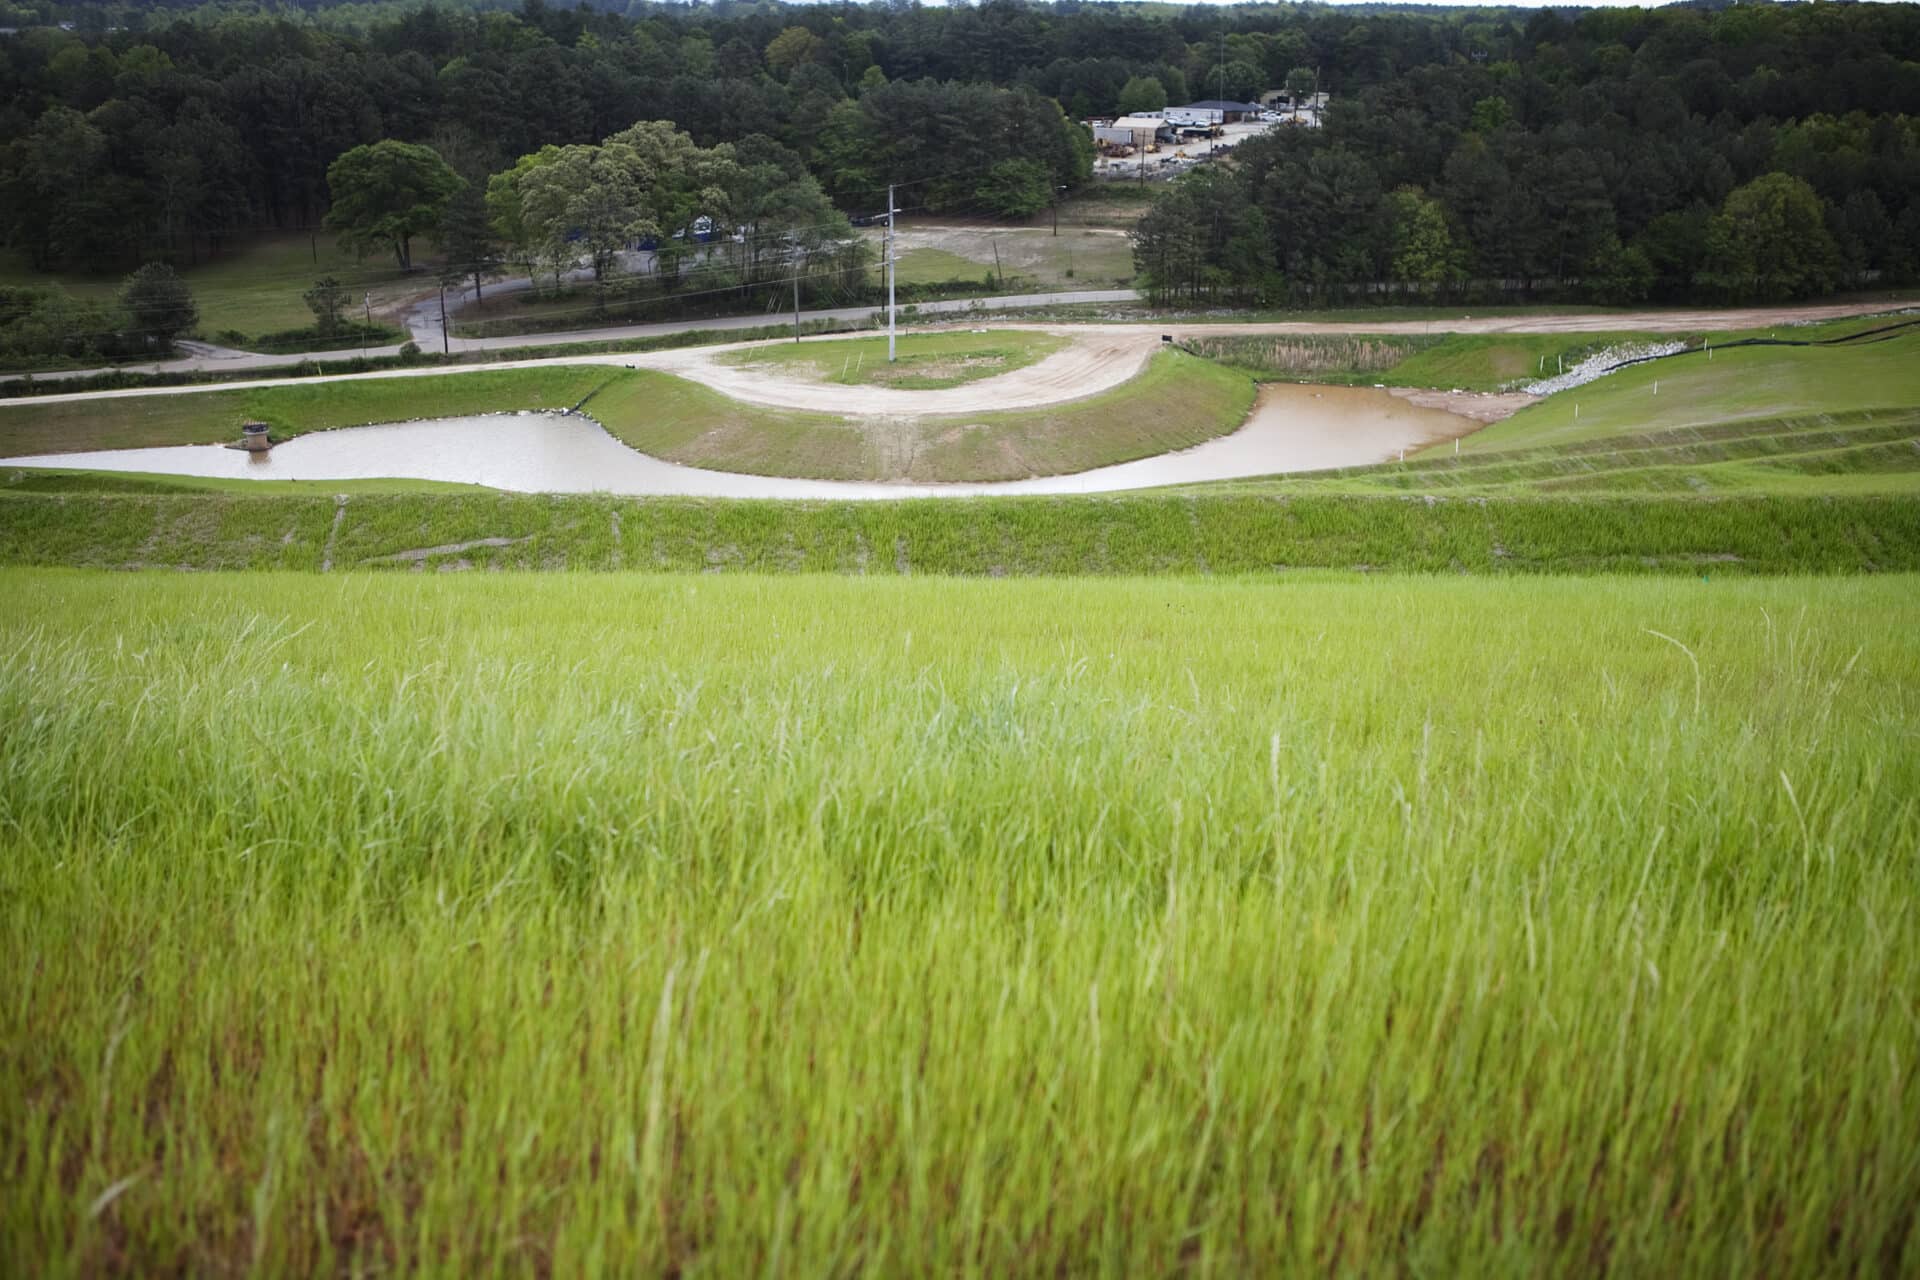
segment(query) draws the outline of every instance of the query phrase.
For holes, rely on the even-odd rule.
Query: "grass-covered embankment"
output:
[[[1680,387],[1678,404],[1633,406],[1633,430],[1674,424],[1675,415],[1694,407],[1695,420],[1879,405],[1920,405],[1920,334],[1822,351],[1790,347],[1716,350],[1713,362],[1706,360],[1704,347],[1761,338],[1796,342],[1832,341],[1903,323],[1901,316],[1865,316],[1765,329],[1689,333],[1289,334],[1187,336],[1184,348],[1262,379],[1494,392],[1519,388],[1571,368],[1594,353],[1679,339],[1701,353],[1646,365],[1649,377],[1665,378],[1697,358],[1703,363],[1734,362],[1721,378],[1703,380],[1697,400]],[[1486,432],[1478,448],[1506,447],[1508,432]],[[1587,421],[1589,433],[1611,429],[1605,416]],[[1578,396],[1564,393],[1553,400],[1569,413]],[[1618,374],[1591,385],[1605,392]],[[1889,390],[1904,390],[1905,398],[1884,399]],[[1763,370],[1757,380],[1742,371]]]
[[[25,494],[0,485],[0,564],[144,568],[463,568],[965,574],[1260,574],[1311,568],[1524,573],[1840,573],[1920,571],[1920,503],[1900,498],[1587,499],[1564,497],[1445,500],[1380,495],[1211,493],[858,502],[785,502],[359,491],[336,498],[331,485],[297,485],[310,496],[128,491],[161,482],[117,480],[114,493],[93,492],[94,478],[19,473]]]
[[[1572,445],[1659,430],[1715,428],[1743,420],[1765,420],[1866,410],[1912,410],[1920,407],[1920,330],[1892,340],[1855,346],[1817,347],[1741,347],[1701,351],[1623,368],[1587,385],[1554,395],[1462,441],[1466,453]]]
[[[1909,330],[1881,340],[1846,346],[1714,348],[1631,366],[1547,399],[1458,441],[1433,448],[1404,463],[1209,485],[1213,493],[1418,493],[1461,497],[1565,494],[1810,495],[1920,495],[1920,334]],[[1795,337],[1834,338],[1883,326],[1886,318],[1867,317],[1790,331]]]
[[[1024,368],[1063,348],[1070,340],[1064,336],[1030,331],[999,330],[980,333],[953,331],[903,335],[896,340],[896,360],[888,362],[885,337],[757,346],[715,357],[725,364],[764,368],[837,385],[872,385],[907,390],[942,389]]]
[[[742,473],[845,481],[988,482],[1073,473],[1188,447],[1236,430],[1252,405],[1256,389],[1246,375],[1176,351],[1157,354],[1138,377],[1097,395],[1029,410],[871,419],[769,408],[733,399],[691,381],[645,370],[628,372],[595,395],[585,410],[617,438],[639,451],[684,465]]]
[[[1194,336],[1183,340],[1183,348],[1265,380],[1450,389],[1490,392],[1508,390],[1577,363],[1590,353],[1625,342],[1649,341],[1649,334],[1505,334],[1440,335],[1300,334],[1273,336]]]
[[[1326,580],[1295,584],[626,579],[119,578],[10,571],[0,581],[0,1047],[0,1255],[37,1274],[591,1273],[1339,1273],[1908,1274],[1920,1265],[1920,1084],[1913,1047],[1920,968],[1920,581]]]
[[[1570,494],[1809,495],[1920,495],[1920,332],[1857,346],[1716,348],[1632,366],[1539,402],[1452,445],[1438,446],[1404,463],[1216,485],[1214,492],[1405,493],[1475,496]],[[1857,330],[1870,322],[1851,320],[1822,329]]]
[[[1920,407],[1734,421],[1718,425],[1616,434],[1536,449],[1514,447],[1455,455],[1445,446],[1403,463],[1197,487],[1188,491],[1215,493],[1419,493],[1453,497],[1616,494],[1834,496],[1901,495],[1920,497]]]

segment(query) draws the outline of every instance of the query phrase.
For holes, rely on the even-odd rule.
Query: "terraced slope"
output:
[[[1716,425],[1616,434],[1551,447],[1433,454],[1394,464],[1206,487],[1225,492],[1301,491],[1394,492],[1470,495],[1654,493],[1671,494],[1920,495],[1920,405],[1912,408],[1741,420]]]

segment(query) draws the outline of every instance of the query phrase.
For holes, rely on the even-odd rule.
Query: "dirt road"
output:
[[[1039,406],[1091,396],[1135,378],[1159,344],[1156,334],[1133,331],[1090,334],[1058,328],[1049,331],[1073,337],[1071,345],[1029,366],[955,387],[936,390],[904,390],[884,387],[839,385],[785,375],[764,366],[734,366],[715,360],[715,355],[759,344],[735,344],[721,348],[687,349],[626,357],[627,364],[677,374],[739,400],[770,406],[865,416],[900,416],[974,413]]]
[[[1762,329],[1775,326],[1824,321],[1885,312],[1920,305],[1869,301],[1785,307],[1666,310],[1585,314],[1545,314],[1474,317],[1469,314],[1444,320],[1422,321],[1200,323],[1172,322],[1161,329],[1179,336],[1323,334],[1543,334],[1636,331],[1666,333]],[[1093,328],[1127,326],[1083,326]]]
[[[485,370],[592,364],[658,369],[684,376],[729,395],[762,404],[822,412],[881,415],[963,413],[1038,407],[1095,394],[1132,378],[1168,334],[1178,340],[1208,336],[1361,333],[1577,333],[1611,331],[1676,332],[1758,328],[1886,312],[1896,305],[1883,302],[1853,302],[1796,307],[1626,312],[1585,315],[1544,314],[1422,321],[1117,324],[995,323],[996,328],[1041,330],[1073,337],[1074,345],[1022,370],[943,391],[908,391],[820,384],[716,363],[712,354],[758,344],[746,343],[648,353],[559,357],[306,378],[270,378],[188,386],[54,394],[0,400],[0,431],[7,406],[53,403],[74,399],[186,394],[345,379],[457,375]],[[808,341],[832,341],[837,335],[824,335]]]

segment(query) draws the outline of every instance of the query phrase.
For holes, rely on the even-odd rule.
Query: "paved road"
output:
[[[454,353],[597,342],[631,341],[699,330],[726,331],[755,328],[791,321],[791,312],[784,315],[757,314],[483,339],[452,339],[448,345]],[[269,355],[196,345],[200,349],[188,358],[145,364],[120,366],[118,371],[133,373],[221,371],[278,368],[308,360],[318,363],[345,363],[363,355],[361,349]],[[917,316],[962,314],[974,310],[1012,310],[1064,305],[1134,302],[1141,299],[1135,290],[1093,290],[1015,295],[919,303]],[[884,315],[884,308],[865,306],[801,311],[802,322],[831,321],[859,323]],[[98,368],[34,374],[34,382],[48,382],[87,377],[115,370]],[[398,344],[367,348],[363,354],[374,357],[398,355]],[[439,346],[437,299],[433,313],[432,346]],[[410,313],[409,325],[416,320],[421,304]],[[22,375],[11,375],[0,381],[17,381]]]

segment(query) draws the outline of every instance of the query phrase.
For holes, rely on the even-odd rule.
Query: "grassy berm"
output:
[[[1572,1274],[1914,1274],[1920,1267],[1920,580],[1322,579],[1264,583],[96,575],[15,570],[0,575],[0,1258],[21,1274]]]
[[[1740,574],[1920,571],[1920,503],[1899,496],[1497,498],[1238,492],[860,502],[776,502],[499,494],[491,491],[381,492],[378,480],[339,494],[331,484],[297,485],[303,496],[181,491],[169,478],[22,472],[0,472],[0,564],[131,569],[461,570],[466,569],[634,570],[984,575],[1268,574],[1316,568],[1442,572]],[[260,481],[204,482],[258,488]]]

